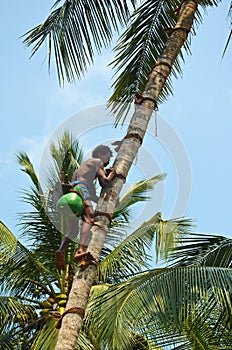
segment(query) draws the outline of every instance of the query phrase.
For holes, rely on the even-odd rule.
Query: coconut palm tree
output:
[[[20,214],[21,240],[17,239],[1,221],[0,226],[0,283],[0,312],[1,328],[0,347],[6,349],[54,349],[58,334],[58,325],[66,306],[76,265],[73,257],[76,246],[73,242],[67,250],[66,257],[66,268],[64,272],[60,272],[55,268],[54,257],[55,248],[59,245],[64,230],[62,217],[54,208],[52,191],[43,191],[38,180],[38,177],[30,160],[25,153],[21,152],[16,157],[23,171],[28,174],[32,182],[30,189],[22,191],[22,200],[34,209]],[[95,293],[93,287],[91,295],[95,296],[97,286],[104,288],[110,284],[114,284],[130,275],[149,268],[149,255],[148,250],[151,246],[155,233],[155,228],[160,216],[154,216],[150,221],[128,236],[127,227],[131,217],[130,208],[135,204],[149,199],[148,191],[153,189],[154,185],[164,178],[164,175],[158,175],[151,179],[137,182],[121,199],[121,201],[114,213],[109,234],[101,256],[101,262],[98,268],[98,276],[95,280]],[[61,170],[73,172],[82,160],[82,152],[77,141],[72,142],[72,137],[66,133],[58,141],[58,145],[51,144],[51,154],[54,161],[54,165],[48,178],[47,188],[53,187],[59,177]],[[93,344],[95,337],[89,325],[85,332],[81,332],[78,342],[77,349],[94,349],[97,341]],[[91,325],[87,318],[85,323]]]
[[[94,318],[93,331],[104,349],[131,349],[136,348],[135,336],[137,335],[147,342],[147,349],[181,349],[185,350],[200,349],[230,349],[232,345],[231,325],[232,289],[231,264],[232,260],[232,240],[222,236],[193,234],[181,235],[178,240],[181,245],[177,244],[169,256],[169,266],[149,270],[133,276],[115,285],[110,285],[88,304],[87,313],[87,318]],[[167,237],[180,223],[170,221],[166,226]],[[162,220],[158,225],[163,226]]]
[[[89,245],[89,250],[97,262],[100,256],[111,217],[118,197],[131,166],[141,145],[153,111],[157,107],[158,99],[175,61],[187,37],[192,25],[197,6],[196,1],[190,0],[182,3],[179,12],[178,18],[175,27],[170,29],[170,35],[156,63],[153,61],[153,66],[147,79],[146,84],[142,92],[136,92],[136,101],[137,106],[129,124],[126,136],[124,138],[115,161],[113,165],[116,171],[116,177],[112,182],[111,187],[104,189],[97,208],[98,215],[95,219],[95,225],[92,231],[92,240]],[[78,299],[78,310],[77,314],[67,314],[63,321],[63,326],[61,329],[57,345],[56,350],[64,349],[73,349],[80,329],[82,320],[91,286],[95,277],[96,270],[94,266],[90,266],[86,272],[78,271],[75,277],[69,301],[67,305],[68,310],[74,308]]]
[[[91,294],[83,327],[79,337],[77,349],[154,349],[173,348],[174,344],[179,349],[230,349],[232,344],[231,333],[231,274],[232,240],[225,237],[209,235],[187,234],[188,223],[183,220],[173,220],[162,222],[160,215],[156,215],[150,222],[143,225],[102,259],[99,270],[99,279],[91,289]],[[5,349],[54,349],[58,333],[56,326],[56,313],[51,307],[54,302],[52,295],[57,299],[58,304],[63,305],[67,297],[58,293],[52,293],[53,285],[51,277],[47,278],[49,272],[29,250],[21,244],[1,222],[0,228],[1,236],[1,291],[5,290],[5,294],[0,297],[1,336],[0,341],[1,347]],[[160,241],[165,230],[166,242],[170,248],[177,231],[182,244],[177,246],[170,258],[171,267],[145,270],[150,266],[147,262],[149,257],[144,249],[144,245],[150,247],[155,233],[156,241]],[[58,310],[64,307],[56,305]],[[167,249],[163,249],[163,253],[167,253]]]
[[[112,221],[112,227],[102,254],[102,259],[99,265],[98,275],[91,289],[90,297],[82,329],[79,335],[77,349],[160,349],[175,346],[182,349],[199,349],[199,342],[202,349],[229,349],[232,345],[230,316],[231,304],[231,274],[232,240],[224,237],[190,234],[192,222],[185,219],[163,221],[160,212],[143,224],[129,236],[118,232],[117,221],[121,216],[120,225],[122,229],[122,217],[128,221],[129,217],[128,211],[131,205],[147,199],[147,190],[164,177],[161,175],[147,181],[140,181],[127,193],[123,196]],[[23,198],[36,209],[21,216],[24,239],[28,239],[31,244],[31,249],[26,248],[2,223],[0,224],[1,240],[1,290],[0,305],[1,332],[0,345],[5,349],[54,349],[58,334],[57,324],[67,302],[67,295],[70,287],[69,278],[73,276],[74,262],[69,258],[65,274],[61,275],[54,267],[54,238],[61,234],[44,210],[44,203],[41,199],[42,192],[38,183],[36,174],[28,157],[21,152],[18,157],[23,170],[29,175],[34,185],[29,192],[23,190]],[[149,262],[152,241],[155,240],[155,251],[157,258],[165,259],[169,258],[169,267],[152,269]],[[57,149],[53,144],[51,150],[54,157],[56,173],[59,174],[61,167],[69,162],[59,162]],[[68,149],[68,136],[64,133],[64,138],[60,140],[59,147]],[[67,152],[71,163],[76,159]],[[63,160],[65,152],[61,152]],[[125,238],[120,242],[120,236]]]
[[[123,140],[114,164],[117,176],[112,182],[111,186],[103,190],[97,209],[96,224],[92,232],[92,240],[89,246],[89,251],[98,262],[118,197],[132,163],[142,142],[153,111],[171,90],[169,76],[180,72],[180,66],[178,56],[182,56],[181,47],[189,48],[188,33],[194,30],[193,25],[200,17],[200,13],[197,9],[198,4],[204,8],[208,6],[216,6],[220,1],[215,0],[157,1],[148,0],[143,2],[129,18],[129,2],[94,1],[84,2],[86,1],[64,1],[62,6],[58,7],[60,1],[56,1],[51,14],[45,22],[27,33],[25,43],[29,45],[35,44],[33,54],[39,48],[46,38],[48,38],[49,65],[53,48],[54,49],[59,79],[61,83],[66,76],[69,82],[80,76],[87,67],[89,63],[93,61],[94,53],[93,47],[100,51],[103,46],[108,44],[112,38],[112,29],[118,30],[118,24],[129,24],[116,47],[118,53],[113,63],[118,70],[122,71],[113,86],[115,91],[109,101],[113,111],[117,113],[116,124],[120,118],[124,118],[128,103],[135,99],[136,107],[128,128],[127,133]],[[82,321],[90,290],[96,274],[96,269],[93,265],[85,271],[78,271],[74,280],[72,292],[73,297],[66,307],[71,310],[75,307],[79,310],[76,314],[66,314],[61,331],[57,349],[73,349]],[[130,1],[133,6],[134,1]]]

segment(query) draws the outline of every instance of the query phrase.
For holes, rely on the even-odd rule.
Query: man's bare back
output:
[[[102,160],[99,158],[90,158],[81,165],[74,173],[72,179],[72,181],[80,180],[84,181],[89,184],[88,185],[90,191],[94,189],[94,185],[93,184],[95,179],[97,175],[98,170],[103,168],[104,165]]]

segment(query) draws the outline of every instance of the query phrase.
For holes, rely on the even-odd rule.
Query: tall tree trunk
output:
[[[128,129],[114,163],[114,167],[117,175],[112,181],[110,185],[102,191],[101,197],[97,206],[96,211],[95,223],[92,229],[92,239],[89,245],[88,249],[98,262],[110,222],[110,218],[113,212],[119,195],[129,170],[135,158],[143,140],[146,131],[153,111],[156,106],[156,102],[167,78],[170,73],[173,63],[186,39],[192,25],[197,5],[197,0],[187,0],[182,2],[179,12],[177,22],[175,28],[170,29],[170,35],[164,48],[163,52],[155,64],[153,69],[148,78],[143,94],[137,97],[137,104],[129,125]],[[56,350],[70,350],[75,348],[84,315],[84,311],[88,300],[90,290],[96,275],[96,266],[90,265],[84,270],[78,269],[74,278],[72,287],[66,308],[67,312],[62,319],[62,325],[59,334]]]

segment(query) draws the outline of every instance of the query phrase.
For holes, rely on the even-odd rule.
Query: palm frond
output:
[[[113,215],[113,219],[111,225],[111,231],[114,230],[114,237],[117,236],[117,230],[121,228],[124,229],[124,225],[130,223],[132,215],[131,207],[138,203],[149,200],[150,198],[149,191],[153,190],[156,185],[165,178],[166,174],[159,174],[147,180],[143,180],[139,181],[130,187],[128,191],[124,194],[120,200],[119,205],[115,209]],[[124,237],[124,235],[121,236]]]
[[[141,332],[148,339],[160,346],[178,345],[177,349],[185,349],[198,348],[197,344],[203,337],[207,342],[209,349],[222,348],[232,344],[232,339],[225,322],[219,326],[218,319],[226,318],[227,322],[232,308],[231,289],[232,285],[231,270],[223,268],[197,267],[185,267],[170,269],[155,269],[135,276],[115,286],[109,287],[107,291],[96,298],[89,306],[88,313],[95,317],[95,326],[99,333],[99,339],[104,344],[110,344],[113,349],[129,349],[131,344],[131,332]],[[181,347],[182,343],[189,346]],[[212,341],[213,346],[209,347]]]
[[[129,8],[130,4],[134,5],[134,1],[117,1],[89,0],[87,1],[65,0],[61,6],[57,7],[61,1],[56,1],[52,8],[52,12],[44,22],[27,32],[23,41],[27,46],[34,45],[32,51],[32,56],[44,43],[48,39],[48,64],[50,69],[52,53],[55,59],[59,83],[61,84],[66,78],[68,82],[72,82],[81,77],[94,60],[95,52],[100,53],[102,48],[108,46],[111,42],[115,31],[118,32],[120,27],[127,23],[130,13]]]
[[[56,322],[55,320],[50,318],[43,327],[42,329],[37,332],[34,338],[30,347],[31,350],[53,350],[55,347],[57,341],[58,335],[58,329],[56,329]]]
[[[176,21],[176,17],[174,10],[180,6],[180,2],[177,0],[170,1],[162,0],[145,0],[134,12],[131,17],[131,21],[123,34],[121,35],[115,48],[116,55],[114,59],[110,64],[115,71],[115,80],[112,85],[113,93],[109,99],[108,106],[115,115],[115,125],[125,121],[132,102],[134,102],[135,94],[143,92],[150,72],[154,67],[155,63],[160,56],[168,39],[168,35],[166,29],[175,27]],[[183,50],[181,50],[173,65],[171,74],[167,79],[159,97],[157,103],[163,103],[172,92],[172,77],[177,78],[182,75],[181,63],[184,59]],[[203,20],[200,12],[197,8],[196,17],[191,32],[195,35],[196,26]],[[221,1],[199,1],[199,4],[204,8],[208,6],[215,6]],[[186,52],[190,53],[191,34],[189,35],[183,47]]]
[[[80,331],[76,348],[76,350],[101,350],[100,344],[97,341],[90,330],[88,330],[87,335],[84,331]]]
[[[161,216],[156,228],[155,254],[157,263],[159,259],[161,259],[166,261],[172,253],[173,249],[178,245],[178,242],[184,240],[186,236],[190,234],[194,225],[193,219],[183,218],[177,218],[175,219],[163,220]]]
[[[106,246],[110,246],[114,249],[127,235],[126,230],[131,221],[132,216],[132,212],[131,207],[138,203],[149,200],[150,199],[149,192],[154,189],[155,185],[165,178],[166,174],[160,174],[148,179],[139,181],[130,187],[126,193],[121,197],[119,204],[115,209],[113,215],[110,227],[110,231],[106,237]],[[104,253],[108,254],[109,252],[108,250]],[[104,246],[103,251],[106,250]]]
[[[123,115],[129,105],[134,101],[135,93],[142,92],[147,81],[147,76],[154,66],[157,59],[160,55],[167,40],[168,36],[164,29],[174,27],[176,21],[176,17],[173,10],[179,6],[179,1],[174,1],[156,0],[154,1],[148,0],[143,2],[139,8],[132,15],[130,25],[121,36],[115,50],[117,54],[111,64],[115,70],[118,76],[112,86],[114,91],[109,100],[109,106],[116,115],[116,125],[122,117],[124,122],[126,116]],[[170,79],[168,79],[160,97],[160,102],[165,100],[168,95],[171,94],[172,90]],[[181,72],[180,60],[176,60],[172,74],[177,77]]]
[[[182,266],[199,265],[212,266],[231,267],[232,261],[232,240],[228,238],[221,236],[214,235],[204,234],[191,233],[188,237],[177,238],[176,246],[173,250],[173,252],[170,256],[170,261],[173,266]]]
[[[110,281],[119,280],[137,272],[141,271],[146,268],[146,269],[150,267],[149,261],[151,260],[151,256],[149,255],[148,250],[151,249],[152,243],[156,232],[156,228],[160,221],[160,214],[158,213],[152,217],[149,221],[145,222],[136,230],[127,237],[112,251],[108,253],[101,262],[99,266],[100,275],[103,282]]]
[[[28,244],[32,250],[38,261],[43,262],[44,266],[54,275],[56,271],[54,260],[55,249],[59,246],[62,236],[66,231],[66,226],[65,221],[56,209],[56,203],[57,199],[53,192],[55,184],[59,184],[61,188],[60,179],[61,171],[68,173],[70,181],[73,172],[79,165],[83,158],[83,154],[78,141],[73,141],[72,135],[65,131],[56,144],[52,143],[50,148],[53,161],[54,168],[49,169],[50,171],[49,175],[47,178],[47,183],[45,187],[50,188],[46,195],[39,193],[37,189],[31,188],[28,190],[21,191],[21,200],[31,206],[35,210],[30,212],[18,213],[20,219],[19,226],[21,230],[21,236]],[[74,250],[73,244],[70,247]]]
[[[19,213],[20,221],[18,225],[21,230],[21,238],[30,243],[31,247],[34,247],[35,243],[37,243],[37,248],[40,249],[41,254],[40,258],[42,259],[47,255],[47,251],[53,252],[54,248],[54,242],[57,246],[60,239],[60,235],[59,231],[60,225],[60,217],[56,211],[48,212],[46,206],[46,199],[40,186],[39,181],[33,166],[28,156],[25,153],[21,152],[17,154],[18,163],[23,166],[23,171],[28,174],[35,187],[31,186],[29,190],[21,190],[21,201],[30,205],[35,210],[31,212]],[[51,266],[52,264],[47,259],[43,262]],[[44,247],[38,247],[41,242]]]
[[[30,304],[26,304],[21,301],[19,297],[4,296],[0,296],[0,319],[1,325],[8,325],[10,329],[10,324],[12,327],[12,323],[16,321],[20,316],[20,322],[25,322],[25,324],[28,320],[33,318],[35,310],[34,306]]]
[[[49,211],[45,206],[45,200],[42,196],[38,195],[38,192],[31,188],[28,192],[27,190],[21,192],[22,194],[21,200],[26,203],[30,205],[34,210],[21,213],[18,213],[19,221],[18,225],[20,229],[20,239],[23,239],[36,256],[39,261],[43,263],[46,268],[53,273],[55,273],[54,258],[54,248],[59,246],[62,235],[62,219],[57,210]]]
[[[21,232],[20,237],[26,242],[28,246],[35,256],[37,260],[43,263],[44,267],[54,275],[56,270],[54,264],[55,250],[59,247],[61,240],[62,236],[65,232],[65,227],[58,229],[58,226],[53,224],[55,221],[58,222],[57,218],[55,218],[51,221],[45,214],[44,216],[37,212],[24,212],[19,214],[21,218],[21,222],[19,224]]]
[[[132,233],[121,242],[117,240],[118,235],[115,228],[114,231],[111,235],[112,237],[106,241],[102,254],[103,259],[100,264],[100,275],[104,282],[108,279],[113,282],[115,278],[120,280],[124,276],[136,273],[150,267],[151,255],[154,255],[156,263],[159,261],[167,261],[172,254],[175,247],[178,246],[179,242],[192,232],[193,224],[193,220],[186,218],[179,218],[167,220],[163,220],[161,213],[156,213],[153,217],[146,222],[142,223],[141,226]],[[111,241],[114,242],[114,239],[118,244],[111,248]]]
[[[200,6],[206,11],[208,7],[216,7],[223,1],[221,0],[199,0],[199,6]]]
[[[0,344],[3,349],[7,350],[11,350],[12,348],[12,344],[11,340],[12,340],[10,335],[1,334],[0,337]]]
[[[125,210],[126,210],[131,206],[139,202],[141,202],[146,201],[150,199],[148,192],[154,189],[155,185],[156,185],[161,181],[165,179],[166,175],[167,174],[159,174],[149,179],[139,181],[130,187],[129,189],[123,196],[120,200],[120,204],[116,207],[113,215],[113,219],[116,219],[118,216],[123,214]]]
[[[5,331],[0,328],[1,333],[0,334],[0,348],[6,350],[11,350],[15,347],[20,345],[19,342],[20,341],[14,341],[16,340],[12,339],[12,334]]]
[[[229,45],[230,41],[231,41],[232,33],[232,29],[231,29],[228,36],[225,46],[222,56],[222,60],[223,58],[224,57]],[[232,25],[232,3],[231,1],[228,13],[228,18],[230,21],[230,28]]]
[[[4,259],[3,258],[4,253],[9,251],[9,247],[15,247],[17,243],[17,239],[7,227],[1,220],[0,222],[0,234],[1,250],[0,259]]]
[[[25,152],[18,152],[20,153],[16,154],[16,158],[19,164],[24,168],[20,169],[27,174],[28,174],[31,179],[32,182],[35,186],[38,191],[40,191],[39,182],[39,181],[34,168],[29,158]]]
[[[68,174],[68,180],[70,181],[73,173],[79,166],[83,161],[83,151],[80,145],[78,140],[73,140],[73,136],[69,132],[65,131],[57,141],[56,143],[52,142],[50,146],[50,153],[52,157],[53,163],[54,173],[50,168],[50,176],[48,179],[48,186],[54,186],[54,179],[56,179],[55,183],[60,180],[60,175],[62,171],[66,174]]]
[[[230,32],[227,40],[225,46],[222,56],[222,60],[223,59],[228,48],[229,44],[231,40],[232,34],[232,29]]]
[[[30,350],[52,350],[55,348],[58,336],[58,329],[56,329],[56,322],[55,320],[50,318],[43,327],[42,329],[37,332],[33,340],[31,345]],[[78,338],[78,342],[75,349],[78,350],[94,350],[96,349],[93,345],[90,340],[83,331],[81,331]]]
[[[7,290],[8,292],[13,291],[15,295],[21,296],[30,295],[36,283],[40,283],[43,287],[44,291],[51,295],[55,294],[52,283],[49,279],[49,271],[46,270],[43,264],[39,262],[25,246],[17,240],[15,236],[6,227],[1,221],[0,224],[0,246],[1,250],[0,261],[1,262],[0,269],[0,287],[2,291]]]

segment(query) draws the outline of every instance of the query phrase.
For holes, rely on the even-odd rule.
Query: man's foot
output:
[[[86,258],[84,258],[79,262],[78,267],[82,270],[84,270],[87,266],[91,265],[91,264],[96,266],[98,265],[94,258],[93,259],[92,255],[88,256],[90,255],[86,256]]]
[[[63,270],[65,269],[64,254],[62,251],[58,250],[57,250],[55,254],[55,260],[56,268],[59,270]]]
[[[89,254],[89,252],[81,251],[77,251],[74,256],[74,259],[78,261],[79,261],[88,256]]]

